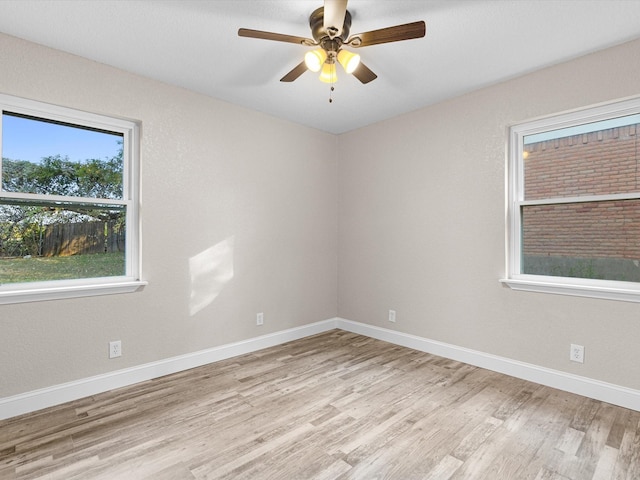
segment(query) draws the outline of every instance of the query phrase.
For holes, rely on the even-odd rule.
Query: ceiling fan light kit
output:
[[[426,30],[425,22],[421,21],[380,29],[349,36],[351,25],[351,15],[347,8],[347,0],[324,0],[324,5],[311,13],[309,23],[313,39],[277,33],[242,28],[238,30],[238,36],[300,44],[309,47],[318,47],[306,53],[303,61],[279,80],[283,82],[292,82],[308,70],[315,72],[320,71],[320,81],[327,83],[335,83],[337,79],[335,63],[340,63],[346,72],[357,78],[361,83],[366,84],[376,79],[377,75],[362,63],[359,55],[342,48],[344,44],[356,48],[379,44],[388,43],[424,37]]]
[[[346,73],[351,74],[356,70],[360,63],[360,54],[355,54],[347,50],[342,49],[338,53],[337,57],[338,61],[344,69]]]
[[[317,72],[320,71],[327,58],[327,54],[324,49],[320,48],[309,51],[305,55],[305,64],[308,69],[313,72]]]
[[[319,78],[321,82],[334,84],[337,80],[336,72],[335,63],[325,63],[322,67],[321,72]]]

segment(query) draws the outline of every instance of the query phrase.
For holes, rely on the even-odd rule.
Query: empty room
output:
[[[640,0],[129,0],[4,0],[0,12],[0,480],[170,479],[335,480],[499,479],[565,480],[640,479]]]

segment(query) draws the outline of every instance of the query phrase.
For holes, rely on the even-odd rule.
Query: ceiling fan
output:
[[[324,5],[311,13],[309,23],[313,39],[264,31],[241,28],[237,31],[239,36],[299,44],[303,46],[318,48],[307,52],[303,61],[280,79],[281,82],[292,82],[308,70],[316,72],[320,71],[320,80],[331,84],[337,80],[335,63],[340,63],[347,73],[353,74],[361,83],[366,84],[376,79],[377,75],[360,61],[360,56],[342,47],[346,46],[357,48],[424,37],[426,29],[424,20],[370,31],[349,36],[351,25],[351,15],[347,8],[347,0],[324,0]]]

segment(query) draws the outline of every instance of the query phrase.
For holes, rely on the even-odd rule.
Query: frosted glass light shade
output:
[[[335,63],[330,63],[332,64],[324,63],[319,77],[320,81],[327,83],[334,83],[337,81],[336,68]]]
[[[322,67],[327,57],[327,53],[323,49],[319,48],[306,53],[304,58],[306,67],[313,72],[318,72]]]
[[[339,50],[337,57],[339,62],[343,67],[346,72],[350,74],[353,73],[358,66],[360,62],[360,55],[351,52],[346,50]]]

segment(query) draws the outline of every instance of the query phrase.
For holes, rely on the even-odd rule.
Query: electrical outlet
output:
[[[584,346],[575,344],[571,344],[570,347],[570,360],[574,362],[583,363],[584,363]]]
[[[120,357],[122,354],[122,345],[120,340],[116,340],[118,341],[113,341],[109,342],[109,357],[110,359]]]
[[[263,325],[264,321],[264,315],[261,311],[261,313],[258,313],[256,317],[256,325],[261,326],[259,325]]]
[[[396,311],[394,310],[389,310],[389,318],[388,316],[389,322],[396,322]]]

